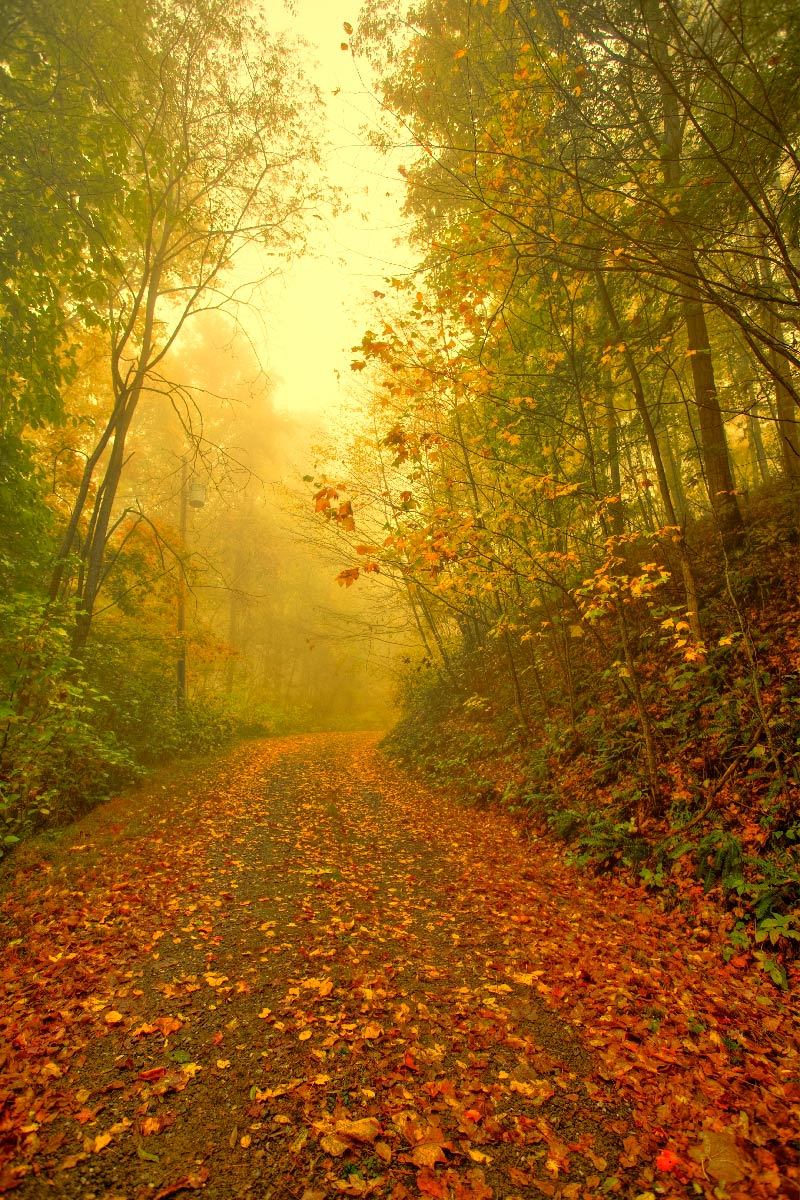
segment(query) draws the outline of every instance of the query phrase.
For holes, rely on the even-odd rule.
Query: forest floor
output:
[[[16,855],[1,880],[0,1188],[23,1200],[156,1200],[196,1192],[208,1200],[320,1200],[340,1196],[504,1200],[531,1197],[799,1197],[800,1043],[797,1003],[743,963],[723,963],[715,913],[701,891],[669,914],[637,885],[578,874],[565,864],[563,846],[527,835],[500,812],[464,810],[386,763],[370,734],[290,737],[246,745],[213,766],[171,768],[58,835],[40,838]]]

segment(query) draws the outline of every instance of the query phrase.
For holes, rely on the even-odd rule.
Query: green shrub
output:
[[[108,794],[111,789],[135,777],[136,765],[112,731],[97,729],[96,716],[105,699],[87,682],[82,666],[69,655],[69,612],[49,605],[39,596],[18,593],[0,604],[0,848],[7,849],[33,830],[75,818]]]

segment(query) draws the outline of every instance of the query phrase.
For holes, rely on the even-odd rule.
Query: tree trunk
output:
[[[800,420],[794,392],[790,382],[788,363],[772,345],[769,351],[769,361],[774,380],[778,431],[783,469],[787,480],[794,488],[800,485]],[[779,324],[772,310],[768,309],[769,331],[773,341],[779,336]]]
[[[685,590],[688,617],[693,636],[698,643],[702,641],[702,630],[699,611],[699,598],[693,569],[685,539],[683,526],[676,513],[659,442],[646,399],[643,382],[634,357],[630,350],[602,273],[597,270],[596,275],[599,295],[616,340],[626,347],[623,356],[631,381],[637,411],[642,422],[655,469],[661,502],[669,525],[680,530],[677,546]]]
[[[678,286],[690,360],[695,403],[698,413],[702,457],[704,462],[706,486],[710,502],[724,540],[729,542],[743,525],[736,496],[723,420],[719,404],[707,326],[690,233],[679,212],[669,218],[675,237],[675,276]],[[651,43],[651,57],[659,77],[662,106],[663,136],[660,152],[664,182],[674,193],[670,203],[683,202],[686,190],[681,177],[682,129],[680,109],[675,88],[664,16],[658,0],[645,0],[643,13]]]
[[[705,314],[695,281],[697,277],[693,259],[687,253],[684,257],[685,288],[681,303],[687,337],[687,348],[690,358],[695,400],[698,413],[701,443],[709,499],[724,538],[729,538],[739,530],[743,522],[735,493],[735,488],[722,415],[719,404]]]

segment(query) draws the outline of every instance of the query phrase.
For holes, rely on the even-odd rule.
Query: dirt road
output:
[[[760,978],[725,964],[703,900],[668,914],[637,887],[575,875],[557,845],[527,839],[504,815],[466,810],[430,793],[380,757],[372,735],[313,735],[248,745],[214,767],[176,769],[103,808],[56,840],[40,838],[3,877],[0,1188],[22,1199],[155,1200],[195,1193],[209,1200],[321,1200],[339,1195],[493,1200],[530,1197],[797,1196],[797,1024],[791,1000]]]

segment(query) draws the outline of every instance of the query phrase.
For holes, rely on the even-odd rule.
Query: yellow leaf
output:
[[[246,1149],[250,1146],[252,1142],[252,1137],[248,1134],[244,1134],[240,1139],[240,1146]]]
[[[207,984],[211,987],[217,987],[227,982],[228,977],[223,974],[217,974],[209,972],[204,975],[204,978]]]
[[[467,55],[467,48],[462,48],[457,51],[454,56],[454,60],[459,60]]]
[[[309,1029],[305,1029],[300,1032],[298,1040],[301,1041],[305,1041],[311,1038],[313,1032]]]
[[[257,1015],[261,1019],[266,1019],[271,1016],[271,1011],[269,1008],[265,1008]]]
[[[525,1081],[513,1080],[510,1084],[510,1091],[518,1093],[531,1099],[537,1105],[542,1104],[554,1094],[553,1089],[547,1081],[543,1080],[532,1083]]]
[[[499,14],[503,14],[507,9],[509,4],[509,0],[499,0],[498,10]]]
[[[491,1156],[475,1149],[469,1149],[468,1152],[469,1156],[475,1163],[486,1164],[492,1161]]]
[[[104,1148],[109,1145],[112,1139],[112,1135],[108,1132],[106,1133],[97,1135],[91,1145],[91,1149],[93,1153],[97,1153]]]
[[[320,1140],[320,1145],[324,1151],[334,1157],[341,1157],[350,1147],[350,1143],[340,1138],[333,1134],[326,1134]]]
[[[293,1154],[299,1154],[302,1150],[308,1138],[308,1130],[304,1127],[296,1137],[291,1145],[290,1149]]]
[[[124,1020],[123,1014],[115,1010],[111,1010],[104,1015],[104,1020],[107,1025],[116,1025],[120,1023]]]
[[[216,1067],[221,1070],[228,1068],[231,1064],[230,1060],[218,1059],[216,1062]]]

